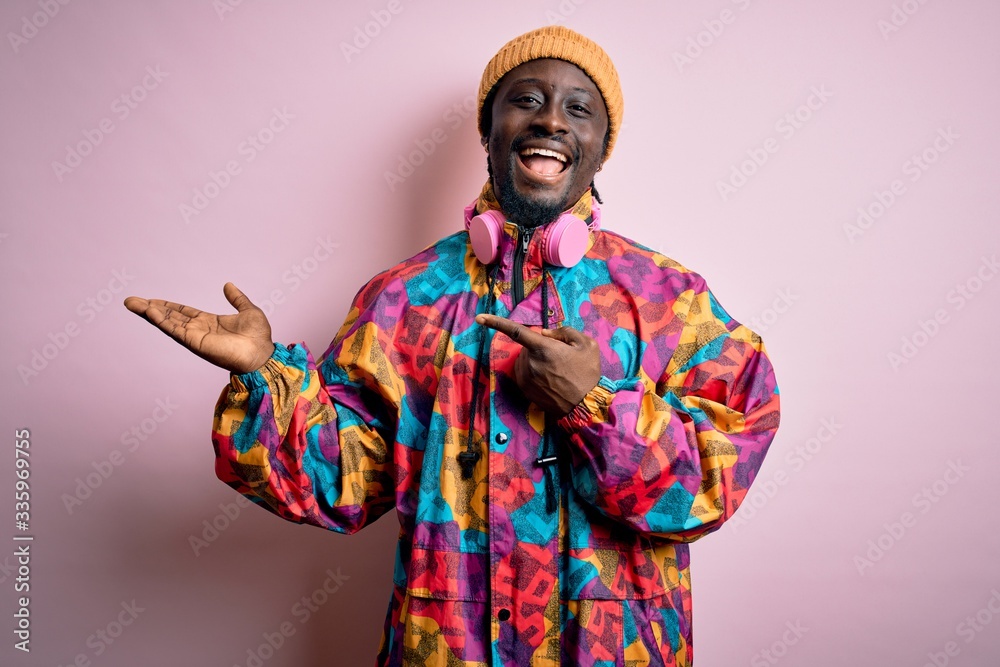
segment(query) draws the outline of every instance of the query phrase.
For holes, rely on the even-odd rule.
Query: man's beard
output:
[[[568,207],[569,203],[564,201],[551,202],[530,200],[517,191],[512,182],[512,176],[515,165],[511,164],[505,180],[493,179],[496,198],[503,212],[509,219],[523,227],[534,228],[552,222]],[[516,150],[512,152],[512,160],[518,159]]]

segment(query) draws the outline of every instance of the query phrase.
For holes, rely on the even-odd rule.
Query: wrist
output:
[[[250,364],[250,370],[244,372],[251,372],[260,371],[274,355],[276,347],[276,344],[272,341],[268,341],[267,345],[262,347],[254,362]]]
[[[585,395],[581,401],[566,414],[558,420],[558,425],[565,431],[573,433],[596,421],[607,421],[608,409],[614,397],[615,387],[614,383],[602,376],[594,387]]]
[[[290,363],[290,353],[283,346],[273,343],[270,355],[261,363],[255,367],[244,371],[238,370],[230,370],[230,383],[232,388],[238,391],[245,391],[252,388],[266,386],[268,378],[280,373],[282,364]]]

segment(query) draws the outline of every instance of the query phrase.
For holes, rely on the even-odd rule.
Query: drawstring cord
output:
[[[473,443],[474,421],[478,404],[481,384],[480,380],[482,369],[482,360],[484,355],[486,340],[486,327],[481,325],[478,350],[474,366],[473,379],[473,391],[468,424],[466,443],[466,450],[458,454],[457,457],[464,479],[471,479],[474,466],[480,454],[478,445],[474,447]],[[494,299],[494,283],[497,264],[492,267],[487,275],[487,289],[485,313],[492,314]]]
[[[546,506],[546,510],[551,513],[557,510],[556,484],[554,463],[558,461],[556,453],[551,445],[551,441],[548,415],[546,415],[544,431],[543,431],[539,458],[534,462],[538,465],[544,465]],[[543,329],[549,329],[548,289],[547,291],[548,272],[543,263],[541,302],[541,313]]]

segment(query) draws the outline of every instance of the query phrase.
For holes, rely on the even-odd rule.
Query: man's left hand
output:
[[[535,331],[508,319],[492,315],[479,314],[476,318],[477,323],[503,333],[523,347],[514,364],[514,380],[527,398],[545,411],[557,417],[561,417],[569,413],[599,381],[601,374],[598,344],[594,339],[575,329],[568,327]]]

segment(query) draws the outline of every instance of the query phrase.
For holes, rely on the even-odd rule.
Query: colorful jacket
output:
[[[761,337],[726,314],[700,276],[674,261],[610,231],[594,229],[584,260],[572,268],[541,266],[544,229],[528,237],[510,221],[504,227],[499,263],[487,268],[477,261],[462,230],[375,277],[357,295],[345,322],[318,365],[304,344],[279,345],[262,370],[232,377],[216,408],[213,432],[217,477],[280,517],[350,535],[395,507],[401,524],[393,586],[376,665],[610,666],[691,665],[692,615],[688,543],[717,529],[739,508],[758,470],[779,423],[779,392]],[[576,328],[599,341],[603,378],[571,413],[556,422],[524,398],[511,377],[519,347],[506,336],[475,324],[473,317],[491,302],[492,312],[532,327],[541,326],[543,295],[548,323]],[[469,480],[462,476],[457,457],[465,448],[472,417],[472,438],[480,453]],[[589,190],[572,211],[593,223]],[[498,208],[487,187],[477,206]],[[482,380],[478,403],[471,410],[476,376]],[[515,307],[512,286],[526,295]],[[559,491],[546,503],[546,484]],[[543,455],[556,458],[555,464],[538,464]],[[484,336],[485,354],[475,368]],[[491,283],[495,299],[484,298]]]

